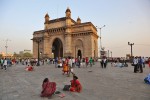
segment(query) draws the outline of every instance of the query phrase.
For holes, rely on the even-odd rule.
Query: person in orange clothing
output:
[[[77,76],[74,75],[73,78],[74,79],[70,81],[71,83],[70,91],[73,92],[81,92],[82,88],[82,87],[79,81]]]
[[[64,62],[63,67],[63,71],[62,69],[63,72],[63,76],[66,72],[68,76],[69,69],[68,65]]]

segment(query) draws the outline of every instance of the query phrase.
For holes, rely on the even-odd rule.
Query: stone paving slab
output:
[[[83,91],[80,93],[68,92],[62,91],[63,86],[66,84],[70,84],[70,80],[72,79],[72,76],[68,77],[66,75],[62,75],[62,68],[55,68],[54,64],[49,65],[39,66],[40,67],[34,66],[35,70],[32,72],[28,72],[23,69],[27,66],[25,66],[20,64],[18,65],[13,65],[12,67],[8,67],[7,71],[0,69],[0,100],[50,100],[47,98],[42,98],[40,97],[41,87],[43,79],[47,77],[52,81],[56,82],[57,84],[57,90],[58,90],[62,92],[66,95],[64,98],[61,98],[56,95],[51,98],[51,99],[56,100],[62,100],[60,99],[67,100],[150,100],[150,85],[145,84],[143,80],[150,72],[150,68],[146,65],[146,68],[143,68],[144,72],[142,73],[133,73],[133,66],[125,67],[121,68],[117,67],[111,67],[109,63],[107,67],[108,68],[104,69],[101,68],[99,63],[97,62],[93,67],[89,67],[75,68],[74,69],[75,74],[78,76],[81,83],[83,87]]]

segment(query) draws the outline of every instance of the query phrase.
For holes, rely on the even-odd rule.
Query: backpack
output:
[[[63,89],[63,91],[69,91],[70,87],[70,85],[65,85]]]

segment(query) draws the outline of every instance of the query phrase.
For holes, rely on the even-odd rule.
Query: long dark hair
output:
[[[50,80],[47,78],[46,77],[43,81],[43,83],[48,82]]]
[[[74,75],[73,77],[76,81],[78,78],[78,77]]]

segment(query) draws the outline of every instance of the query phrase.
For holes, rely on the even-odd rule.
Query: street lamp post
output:
[[[110,52],[111,54],[111,59],[112,57],[112,51]]]
[[[96,28],[100,30],[100,53],[101,55],[101,50],[104,50],[103,46],[102,48],[101,36],[101,29],[106,26],[104,25],[101,27],[96,26]]]
[[[109,49],[108,51],[108,59],[109,57]]]
[[[7,42],[11,40],[7,39],[5,40],[6,44],[5,46],[6,50],[6,58],[7,56],[7,49],[8,47]]]
[[[134,44],[134,43],[127,42],[129,43],[127,44],[131,46],[131,57],[133,57],[132,47]]]

